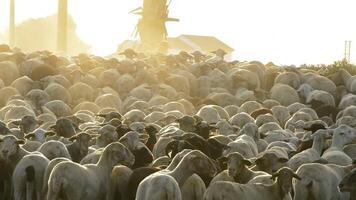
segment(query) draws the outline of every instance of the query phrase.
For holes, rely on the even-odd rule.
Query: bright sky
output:
[[[259,60],[265,62],[271,61],[281,64],[328,63],[343,58],[345,40],[353,40],[352,61],[356,63],[356,0],[214,0],[173,0],[170,9],[170,16],[179,18],[181,22],[168,24],[169,36],[175,36],[187,34],[213,35],[224,41],[235,49],[234,57],[239,60]],[[77,33],[85,42],[91,45],[95,54],[106,55],[115,51],[119,43],[125,39],[130,38],[139,17],[128,14],[129,11],[141,5],[143,0],[69,0],[69,11],[77,24]],[[19,23],[30,17],[43,17],[57,12],[57,0],[16,0],[16,21]],[[8,26],[8,16],[9,0],[0,0],[0,31],[6,30]]]

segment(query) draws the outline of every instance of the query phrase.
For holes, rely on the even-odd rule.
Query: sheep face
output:
[[[356,169],[353,169],[350,173],[345,176],[340,183],[339,186],[341,192],[349,192],[356,191]]]
[[[245,166],[249,166],[253,164],[248,160],[244,158],[241,154],[237,153],[232,153],[227,156],[228,162],[227,161],[228,167],[228,172],[229,176],[234,177],[238,176],[243,170]]]
[[[8,160],[12,158],[18,151],[20,147],[19,146],[20,144],[24,144],[26,142],[23,140],[19,140],[15,137],[10,135],[11,136],[6,136],[1,139],[0,140],[0,159]]]
[[[334,138],[338,138],[337,141],[338,140],[344,144],[344,145],[352,142],[356,140],[356,134],[355,129],[346,125],[340,125],[339,127],[334,130],[333,134],[333,140],[335,140]]]
[[[277,183],[280,189],[280,193],[281,197],[283,197],[288,194],[291,190],[292,186],[292,179],[295,178],[299,180],[301,180],[302,179],[289,168],[287,167],[283,167],[274,174],[272,175],[271,179],[273,179],[277,178]]]
[[[115,142],[117,143],[112,143],[105,148],[101,159],[107,159],[105,160],[109,163],[111,163],[111,167],[116,166],[114,165],[120,164],[130,167],[134,164],[135,158],[133,154],[123,145],[121,143]]]
[[[275,155],[276,154],[267,153],[262,156],[263,157],[258,158],[255,162],[259,169],[268,173],[271,174],[277,171],[281,168],[286,166],[287,164],[288,159],[284,158],[280,158]]]
[[[5,135],[9,133],[10,131],[6,125],[5,123],[1,122],[0,123],[0,135]]]
[[[20,130],[25,133],[28,133],[34,130],[39,125],[43,123],[42,121],[36,120],[36,118],[32,116],[24,116],[21,120],[12,122],[16,125],[19,126]]]
[[[131,150],[135,150],[145,146],[140,140],[145,141],[149,136],[145,134],[138,134],[140,133],[133,131],[131,131],[127,133],[122,137],[120,138],[119,142],[121,143],[129,149]]]
[[[214,176],[216,172],[216,168],[214,164],[210,158],[200,151],[196,150],[194,150],[186,155],[183,159],[189,159],[189,161],[191,164],[189,166],[193,172],[203,176],[213,177]]]
[[[81,133],[74,136],[69,139],[70,141],[74,142],[74,143],[80,150],[80,155],[84,157],[88,152],[88,148],[90,144],[91,139],[92,139],[96,136],[94,135],[90,135],[86,133]]]

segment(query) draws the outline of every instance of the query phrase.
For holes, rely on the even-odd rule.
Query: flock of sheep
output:
[[[356,77],[342,69],[326,77],[321,75],[327,68],[316,71],[292,67],[278,67],[272,63],[225,61],[223,51],[219,50],[213,55],[205,55],[199,52],[182,52],[176,55],[145,55],[129,49],[122,53],[122,59],[100,57],[82,54],[71,58],[56,55],[50,52],[42,51],[27,54],[0,44],[0,200],[33,200],[181,200],[276,200],[281,199],[310,200],[323,200],[356,199]]]

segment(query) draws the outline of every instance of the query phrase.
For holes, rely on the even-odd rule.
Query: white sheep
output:
[[[352,159],[346,154],[343,151],[343,146],[355,140],[356,136],[355,129],[350,127],[346,125],[341,125],[333,131],[332,143],[330,147],[326,150],[324,152],[322,156],[322,158],[326,159],[329,163],[335,164],[343,166],[348,165],[352,163]]]
[[[231,200],[235,199],[254,200],[264,200],[268,199],[274,200],[291,199],[292,181],[293,178],[300,179],[298,175],[294,173],[291,169],[287,168],[283,168],[271,176],[272,180],[277,178],[277,180],[273,185],[255,184],[242,184],[224,181],[216,182],[209,186],[204,196],[204,200]]]
[[[349,195],[343,194],[339,191],[338,186],[340,182],[345,175],[352,170],[353,166],[342,167],[338,165],[330,164],[325,165],[317,163],[303,164],[297,171],[297,175],[302,179],[293,183],[295,193],[294,200],[303,200],[312,198],[316,200],[335,199],[348,199]]]
[[[71,162],[62,162],[55,166],[49,178],[47,199],[59,200],[61,194],[70,199],[89,199],[87,200],[105,199],[109,190],[109,183],[111,172],[114,166],[118,164],[122,164],[126,166],[131,166],[134,161],[134,157],[131,152],[120,143],[112,143],[105,147],[98,163],[94,165],[81,165]],[[76,187],[76,191],[72,189]]]
[[[216,170],[212,162],[206,155],[199,151],[194,150],[184,156],[177,166],[172,170],[167,170],[154,173],[147,177],[139,184],[138,189],[136,195],[136,199],[139,200],[160,199],[169,200],[173,199],[178,200],[182,199],[182,196],[180,188],[184,183],[187,179],[195,173],[199,174],[212,176],[215,174]]]
[[[300,99],[298,94],[296,90],[288,85],[282,84],[277,84],[273,86],[270,92],[271,92],[271,98],[281,103],[281,105],[287,106],[296,102],[300,102]]]
[[[49,161],[44,155],[34,153],[23,157],[18,164],[17,164],[12,176],[12,180],[14,189],[14,200],[31,199],[34,195],[38,199],[43,199],[42,193],[42,189],[44,182],[44,176],[45,170],[49,162]]]
[[[314,133],[311,137],[313,139],[313,143],[312,148],[303,151],[297,154],[290,158],[288,162],[289,167],[295,171],[302,165],[306,163],[311,163],[319,159],[320,159],[326,139],[330,137],[330,136],[327,130],[318,130],[318,131]]]

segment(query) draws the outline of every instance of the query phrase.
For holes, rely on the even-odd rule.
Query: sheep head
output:
[[[287,158],[279,157],[273,153],[266,153],[261,156],[257,158],[255,162],[259,169],[268,173],[271,174],[275,172],[281,168],[282,167],[286,166],[287,164],[288,159]]]
[[[135,160],[135,159],[134,155],[130,152],[128,148],[127,148],[122,144],[118,142],[114,142],[105,147],[98,163],[98,165],[108,167],[112,169],[114,166],[119,164],[124,165],[128,167],[130,167],[134,164]]]
[[[301,178],[291,169],[287,167],[280,168],[277,172],[272,175],[271,179],[275,180],[277,177],[277,183],[280,189],[280,195],[282,198],[282,199],[287,195],[289,194],[292,188],[292,179],[295,178],[299,180],[301,180]]]
[[[215,165],[209,157],[200,151],[198,150],[193,150],[185,156],[184,157],[180,163],[186,163],[187,165],[188,170],[190,170],[194,173],[201,175],[199,176],[204,176],[213,177],[216,173],[216,169]]]
[[[12,157],[16,155],[20,147],[19,145],[22,144],[26,143],[25,142],[24,140],[20,140],[15,137],[16,136],[9,135],[7,136],[2,137],[4,138],[0,138],[0,159],[8,160],[12,158]]]
[[[92,135],[83,132],[69,138],[69,141],[73,142],[74,145],[78,145],[77,146],[80,150],[80,154],[83,158],[88,152],[88,150],[90,143],[90,141],[96,137],[98,136],[96,135]]]
[[[355,192],[356,190],[356,168],[355,168],[343,178],[339,185],[340,191],[343,192]]]
[[[13,124],[19,127],[22,132],[27,133],[31,132],[31,131],[35,130],[35,128],[43,123],[43,121],[37,120],[35,117],[31,116],[24,116],[21,120],[17,120],[10,122]]]
[[[244,158],[240,153],[234,152],[235,153],[230,153],[227,157],[228,174],[232,177],[236,177],[241,174],[245,167],[246,166],[250,166],[253,164],[249,160]]]

